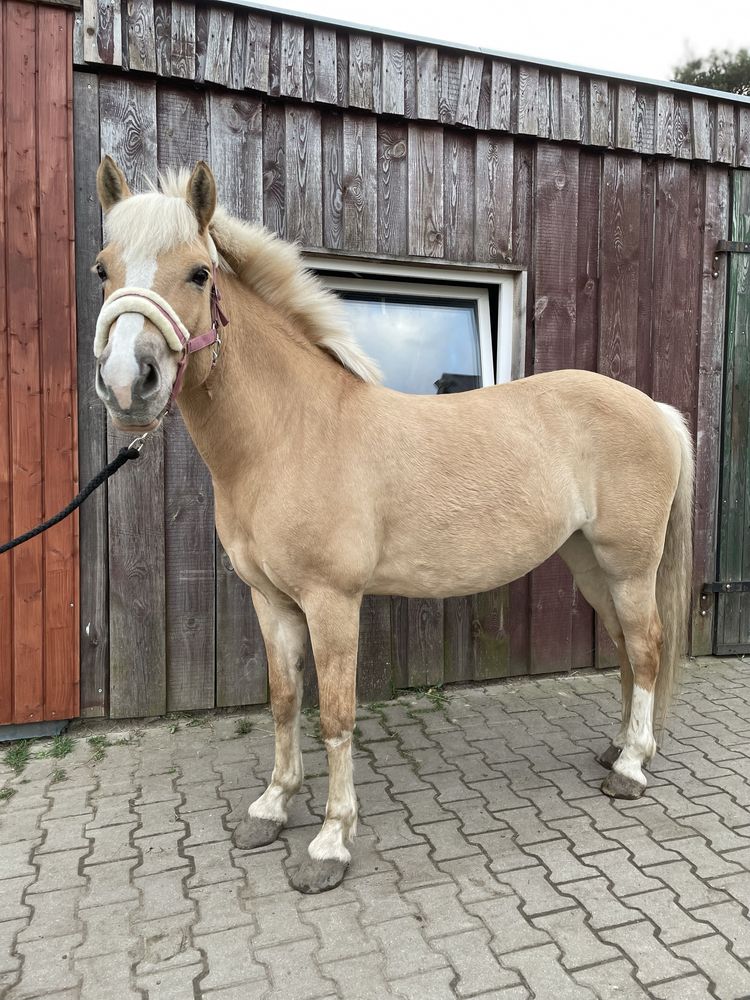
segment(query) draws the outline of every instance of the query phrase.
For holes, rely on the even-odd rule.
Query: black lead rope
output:
[[[83,504],[89,495],[105,482],[130,460],[138,459],[144,442],[144,438],[138,438],[128,446],[121,448],[116,457],[110,462],[73,498],[68,505],[52,517],[25,533],[0,546],[0,554],[4,553],[44,532],[67,517]]]

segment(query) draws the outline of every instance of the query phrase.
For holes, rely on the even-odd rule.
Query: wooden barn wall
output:
[[[78,33],[78,60],[91,65],[76,74],[76,203],[82,470],[94,469],[127,440],[109,427],[91,392],[91,341],[101,293],[87,269],[99,246],[100,219],[93,185],[99,153],[112,152],[136,188],[162,168],[207,158],[216,173],[220,196],[230,209],[310,248],[386,258],[521,266],[528,271],[527,373],[569,366],[596,370],[628,382],[685,411],[698,438],[695,586],[713,577],[725,286],[723,264],[714,279],[714,243],[728,234],[730,163],[747,160],[746,122],[734,107],[732,155],[718,163],[715,125],[701,160],[693,155],[700,129],[689,128],[690,149],[660,139],[659,95],[654,95],[655,133],[635,151],[603,147],[629,142],[621,116],[592,132],[606,89],[575,114],[546,77],[555,99],[549,107],[536,81],[534,136],[518,126],[523,89],[518,66],[505,70],[476,65],[469,81],[464,59],[417,51],[417,81],[432,78],[435,92],[410,88],[410,55],[389,49],[384,39],[368,46],[309,25],[293,33],[288,23],[270,19],[266,38],[248,14],[220,8],[221,45],[207,25],[218,9],[159,3],[128,4],[144,16],[136,33],[134,17],[107,28],[106,45]],[[197,457],[177,414],[164,431],[82,516],[82,701],[84,714],[143,715],[172,710],[263,702],[266,698],[265,657],[251,603],[214,536],[210,478]],[[555,558],[522,580],[490,594],[443,601],[366,598],[362,614],[359,693],[362,699],[386,696],[392,689],[613,664],[612,650],[561,562]],[[713,607],[701,616],[696,593],[692,643],[695,653],[711,649]],[[505,100],[500,79],[510,88],[510,118],[494,119]],[[622,85],[611,84],[606,109],[622,105]],[[449,78],[457,84],[450,113],[442,111]],[[472,128],[455,119],[468,100]],[[313,696],[312,666],[308,651],[306,690]],[[84,0],[81,26],[97,6]],[[124,75],[118,68],[118,60],[142,71]],[[579,114],[581,133],[564,123]],[[386,85],[392,71],[399,80],[393,92]]]
[[[76,489],[75,352],[72,168],[72,85],[71,14],[61,9],[8,0],[0,6],[0,214],[0,542],[25,532],[66,504]],[[78,564],[76,519],[71,518],[34,540],[0,556],[0,724],[66,719],[78,715]]]

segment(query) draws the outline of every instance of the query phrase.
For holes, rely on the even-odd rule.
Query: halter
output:
[[[125,287],[113,293],[104,302],[98,318],[94,343],[94,354],[98,359],[107,344],[111,328],[116,319],[123,314],[141,314],[152,322],[162,334],[170,348],[181,353],[174,382],[167,404],[159,415],[158,420],[168,413],[181,388],[189,355],[214,344],[211,369],[215,366],[221,345],[219,326],[225,327],[229,322],[220,305],[221,296],[218,289],[216,264],[212,262],[212,286],[210,294],[211,328],[200,335],[192,336],[170,304],[157,293],[150,289],[135,287]]]

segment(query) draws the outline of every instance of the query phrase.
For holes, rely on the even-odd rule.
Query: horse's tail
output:
[[[656,585],[656,599],[663,632],[663,642],[655,693],[654,723],[656,728],[662,727],[671,701],[682,661],[687,651],[688,625],[692,586],[692,527],[694,476],[694,459],[692,439],[684,418],[677,410],[664,404],[658,404],[679,441],[681,454],[679,480],[670,513],[662,558],[658,569]]]

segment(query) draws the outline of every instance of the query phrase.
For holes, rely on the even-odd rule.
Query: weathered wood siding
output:
[[[118,27],[100,19],[104,4],[85,0],[76,37],[78,254],[93,258],[98,240],[92,145],[116,156],[135,185],[161,167],[207,157],[215,168],[221,198],[230,209],[308,247],[364,256],[522,267],[528,274],[527,373],[569,366],[596,370],[628,382],[688,413],[697,434],[698,470],[695,568],[697,586],[714,575],[725,276],[714,278],[713,247],[728,234],[730,164],[750,165],[747,107],[349,32],[249,11],[174,4],[128,4],[131,15]],[[258,702],[266,699],[264,652],[248,595],[213,540],[210,483],[177,415],[136,468],[109,487],[109,503],[89,510],[91,530],[84,533],[85,588],[94,637],[84,652],[84,711],[126,714]],[[443,601],[366,599],[362,612],[360,697],[383,696],[394,686],[435,684],[610,664],[614,652],[558,559],[515,584],[487,595]],[[99,283],[79,269],[80,351],[90,352]],[[107,435],[101,409],[92,409],[81,428],[82,460],[102,459]],[[694,651],[710,652],[714,606],[700,610],[695,595]],[[105,602],[101,539],[109,518],[109,604]],[[121,72],[133,63],[132,33],[138,36],[138,75]],[[89,22],[106,41],[84,45]],[[119,446],[119,437],[109,430],[109,449]]]
[[[24,532],[62,508],[76,491],[76,407],[72,184],[72,14],[62,9],[9,0],[0,7],[0,145],[5,153],[0,162],[0,542]],[[0,558],[0,724],[72,718],[78,714],[78,563],[76,518],[72,518]]]

